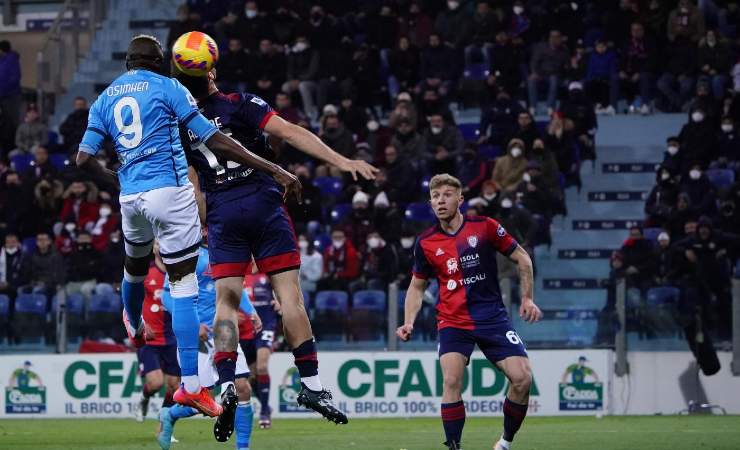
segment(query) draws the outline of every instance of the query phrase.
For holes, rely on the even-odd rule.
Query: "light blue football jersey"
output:
[[[203,141],[207,140],[218,130],[198,110],[196,101],[185,87],[177,80],[146,70],[131,70],[120,76],[105,89],[90,108],[87,128],[78,150],[95,155],[101,148],[105,137],[112,137],[121,166],[118,172],[122,195],[144,192],[165,187],[181,186],[187,184],[187,163],[178,130],[178,123],[193,131]]]
[[[216,306],[216,296],[215,281],[211,276],[208,250],[206,247],[200,246],[198,261],[196,268],[196,274],[199,286],[199,294],[197,302],[197,310],[199,322],[207,325],[211,329],[215,318]],[[171,302],[173,301],[171,296],[168,277],[166,277],[163,289],[162,302],[168,311],[173,311]],[[242,289],[242,296],[240,302],[240,308],[250,315],[256,312],[245,289]]]

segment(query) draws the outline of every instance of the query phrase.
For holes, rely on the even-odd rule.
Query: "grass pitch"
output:
[[[633,450],[736,450],[740,449],[740,416],[651,416],[647,417],[604,417],[528,418],[515,442],[514,450]],[[254,429],[251,448],[257,450],[413,450],[442,449],[443,434],[440,421],[432,418],[407,419],[353,419],[348,426],[335,426],[320,420],[276,420],[272,430]],[[129,420],[30,419],[26,420],[0,420],[0,449],[66,450],[118,450],[158,448],[154,436],[155,421],[149,420],[142,424]],[[234,442],[219,444],[212,438],[212,422],[208,420],[186,420],[179,421],[174,432],[180,442],[172,445],[172,450],[234,449]],[[463,449],[490,449],[502,426],[502,418],[468,418],[463,437]]]

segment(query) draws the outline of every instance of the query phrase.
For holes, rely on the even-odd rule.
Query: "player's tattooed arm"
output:
[[[215,351],[220,352],[232,352],[237,350],[238,342],[238,327],[233,321],[220,319],[215,322],[213,330],[214,330],[214,337]]]
[[[116,172],[103,166],[91,154],[81,151],[77,151],[76,162],[77,167],[91,174],[92,178],[97,178],[116,187],[116,188],[120,190],[119,180]]]
[[[326,145],[314,134],[310,131],[286,121],[277,115],[273,115],[265,125],[264,130],[271,135],[279,138],[285,141],[293,147],[313,157],[321,160],[335,166],[341,170],[351,174],[354,180],[357,180],[357,175],[369,180],[374,179],[378,169],[364,161],[360,160],[351,160],[338,153]]]
[[[542,313],[539,308],[535,305],[533,297],[534,279],[532,259],[529,255],[521,246],[517,245],[517,249],[508,257],[517,264],[520,282],[521,294],[521,304],[519,314],[525,321],[532,322],[536,322],[542,317]]]

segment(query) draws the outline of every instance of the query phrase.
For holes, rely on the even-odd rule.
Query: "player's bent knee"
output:
[[[151,250],[148,255],[141,257],[134,257],[126,255],[124,261],[124,278],[128,275],[127,280],[131,282],[142,281],[149,271],[149,267],[152,255]],[[141,278],[141,280],[132,280],[128,278]]]
[[[246,401],[250,400],[252,391],[248,378],[237,378],[234,382],[238,397],[239,401]]]
[[[167,271],[171,282],[175,282],[181,279],[190,274],[195,274],[198,259],[197,255],[196,257],[187,259],[176,263],[170,264],[166,264]]]

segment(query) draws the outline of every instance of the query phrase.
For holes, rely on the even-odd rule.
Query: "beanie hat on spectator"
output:
[[[373,203],[374,207],[379,208],[386,208],[390,206],[390,202],[387,195],[384,191],[382,191],[378,194],[377,194],[375,198]]]
[[[337,110],[336,106],[335,106],[331,104],[328,104],[324,106],[323,110],[323,114],[329,116],[334,116],[338,114],[338,110]]]
[[[352,199],[352,205],[354,206],[359,204],[363,204],[367,205],[369,202],[369,195],[361,191],[357,191],[354,195]]]

